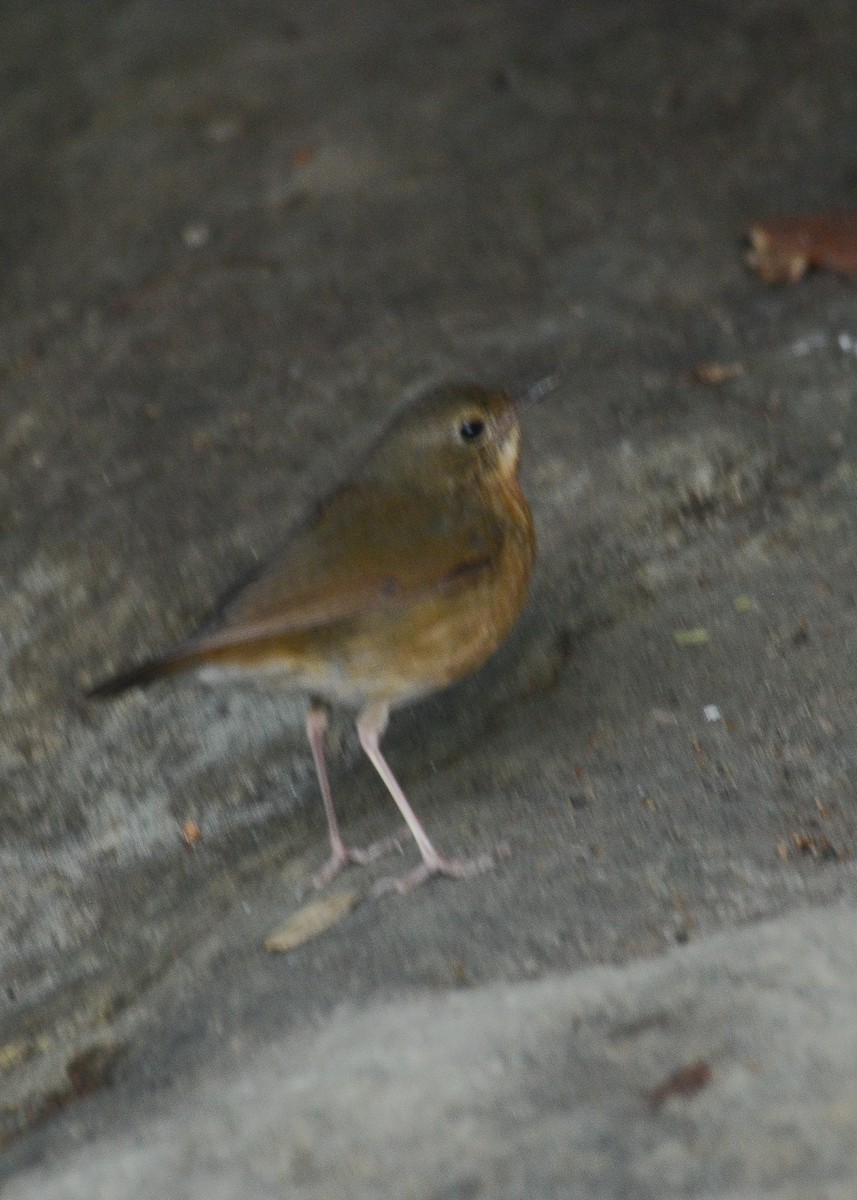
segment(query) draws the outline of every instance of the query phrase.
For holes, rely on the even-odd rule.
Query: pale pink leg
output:
[[[331,849],[331,856],[326,864],[312,877],[312,884],[316,889],[325,886],[343,869],[350,864],[364,865],[398,847],[409,831],[406,827],[397,834],[360,849],[348,847],[343,839],[334,807],[326,766],[324,750],[324,741],[328,723],[327,711],[320,705],[314,704],[309,709],[306,720],[306,730],[315,765],[327,820]]]
[[[381,880],[373,890],[377,893],[392,890],[405,894],[434,875],[439,874],[457,878],[468,878],[489,870],[495,864],[495,855],[485,854],[473,859],[447,859],[440,855],[434,847],[380,750],[380,739],[386,728],[389,715],[389,705],[381,703],[367,705],[357,719],[357,729],[361,745],[393,797],[420,851],[422,862],[415,870],[397,879]],[[498,847],[497,856],[508,855],[508,847]]]

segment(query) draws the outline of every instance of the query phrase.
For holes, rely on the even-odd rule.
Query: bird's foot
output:
[[[394,891],[402,895],[407,894],[429,879],[439,875],[460,879],[471,878],[491,870],[499,860],[510,857],[512,851],[507,843],[501,843],[490,853],[483,854],[473,858],[448,858],[438,855],[424,859],[415,869],[400,877],[387,877],[378,881],[370,891],[374,897]]]
[[[311,877],[310,886],[317,891],[324,888],[346,868],[351,865],[366,866],[383,856],[395,850],[400,850],[402,844],[408,837],[410,833],[406,825],[395,834],[378,840],[364,847],[350,847],[343,844],[334,849],[330,857],[323,867]]]

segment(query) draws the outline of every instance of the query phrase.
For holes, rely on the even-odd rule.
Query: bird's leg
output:
[[[306,715],[306,732],[312,753],[326,816],[331,847],[331,856],[324,868],[313,877],[313,886],[320,887],[330,881],[349,861],[348,849],[343,840],[335,810],[326,765],[324,750],[324,742],[328,724],[328,712],[322,705],[312,703]]]
[[[327,820],[332,855],[322,869],[313,876],[312,885],[316,888],[324,887],[345,867],[350,864],[364,865],[399,846],[408,833],[407,826],[399,834],[378,841],[360,849],[348,847],[343,839],[334,807],[327,769],[324,748],[325,735],[328,727],[328,710],[320,703],[313,703],[308,710],[306,720],[306,731],[312,753]]]
[[[493,855],[483,855],[473,859],[448,859],[440,855],[433,845],[381,752],[380,741],[388,722],[389,706],[383,703],[374,703],[365,707],[357,719],[357,730],[361,745],[393,797],[420,851],[422,862],[415,870],[399,878],[382,880],[373,890],[377,893],[393,890],[405,894],[435,874],[441,874],[457,878],[471,877],[492,868],[495,860]]]

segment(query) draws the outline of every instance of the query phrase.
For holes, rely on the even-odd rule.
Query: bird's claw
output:
[[[364,847],[350,847],[343,844],[335,849],[323,867],[312,876],[309,882],[309,886],[305,885],[301,888],[301,894],[305,894],[309,889],[320,890],[327,886],[346,868],[351,865],[364,866],[371,864],[377,859],[395,850],[401,850],[402,844],[410,834],[406,825],[395,834],[378,840]]]
[[[416,868],[400,877],[384,877],[372,887],[370,894],[375,897],[394,892],[404,896],[426,881],[438,875],[459,879],[471,878],[491,870],[499,860],[510,857],[511,851],[508,843],[501,843],[490,853],[483,854],[473,858],[445,858],[439,855],[432,859],[423,860]]]

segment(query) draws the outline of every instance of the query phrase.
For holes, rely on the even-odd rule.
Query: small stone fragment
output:
[[[190,249],[199,249],[206,245],[210,237],[210,231],[207,225],[201,222],[194,222],[185,226],[182,232],[182,238],[185,245]]]

